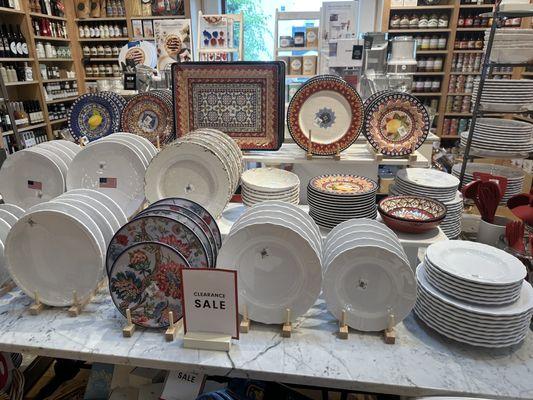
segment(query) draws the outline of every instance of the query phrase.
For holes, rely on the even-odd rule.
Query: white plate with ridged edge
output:
[[[72,189],[64,194],[73,194],[91,197],[97,200],[106,206],[113,214],[117,219],[120,227],[128,222],[128,217],[127,217],[122,205],[119,204],[110,197],[103,193],[96,190],[90,189]]]

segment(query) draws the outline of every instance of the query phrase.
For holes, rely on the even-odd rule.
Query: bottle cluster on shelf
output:
[[[114,65],[108,64],[107,65],[101,64],[87,64],[85,67],[85,75],[89,78],[93,77],[97,78],[102,77],[121,77],[121,71],[118,64],[112,64]]]
[[[3,66],[5,65],[0,64],[0,75],[4,83],[23,82],[33,81],[33,71],[26,61],[23,65],[18,64]]]
[[[44,91],[45,97],[47,101],[73,97],[78,95],[78,89],[76,81],[66,81],[64,82],[60,82],[46,83],[44,86]]]
[[[52,121],[63,119],[67,118],[68,112],[70,108],[70,106],[65,104],[66,103],[60,103],[58,104],[52,104],[48,106],[48,110],[49,120]]]
[[[96,22],[96,23],[89,24],[79,25],[78,29],[80,38],[128,38],[128,30],[126,25],[121,26],[117,23],[113,24],[104,23],[100,23]]]
[[[480,70],[482,59],[483,57],[481,53],[463,53],[457,54],[457,53],[453,55],[451,71],[456,72],[477,72]]]
[[[444,29],[449,27],[449,14],[444,12],[439,14],[435,13],[430,14],[415,12],[410,14],[406,13],[394,13],[391,17],[389,25],[390,29]]]
[[[30,12],[39,13],[51,16],[64,17],[64,0],[29,0],[29,6]]]
[[[436,92],[436,93],[440,92],[441,86],[441,82],[440,77],[434,77],[430,78],[414,78],[412,84],[411,91],[416,93],[431,92]]]
[[[18,0],[0,0],[0,7],[5,8],[13,9],[16,10],[21,10],[20,1]]]
[[[107,0],[106,5],[105,12],[107,17],[124,17],[125,15],[125,7],[124,0]]]
[[[29,54],[27,43],[20,29],[20,26],[17,25],[15,30],[12,25],[11,25],[2,24],[0,31],[1,35],[0,42],[0,58],[28,58]]]
[[[62,38],[67,39],[68,35],[66,23],[65,21],[54,21],[44,18],[32,18],[32,24],[35,36],[47,37],[54,38]]]
[[[446,107],[445,112],[461,113],[466,113],[470,112],[472,101],[472,95],[451,95],[447,97],[446,103]]]
[[[417,58],[417,72],[439,72],[443,70],[443,57],[438,56],[434,57],[430,56],[431,57],[424,57],[426,56]]]
[[[47,137],[45,129],[40,128],[34,130],[26,131],[21,133],[21,139],[23,148],[28,148],[47,141]]]
[[[49,42],[44,42],[36,41],[36,53],[38,59],[49,58],[54,59],[52,58],[69,59],[73,56],[72,55],[70,47],[62,45],[60,46],[54,45]]]
[[[26,126],[44,122],[44,115],[38,100],[27,100],[25,101],[5,101],[0,107],[0,126],[4,132],[12,130],[12,125],[7,108],[9,105],[13,111],[17,128],[22,128]]]
[[[462,28],[470,28],[489,27],[492,23],[492,18],[486,13],[481,13],[477,10],[473,11],[467,10],[461,10],[459,14],[457,23],[457,27]]]
[[[470,118],[445,118],[443,124],[443,129],[442,136],[458,136],[462,132],[466,131],[470,122]]]
[[[106,45],[93,46],[89,47],[88,45],[83,46],[82,50],[84,58],[110,58],[110,60],[118,57],[121,49],[119,46],[106,44]]]
[[[468,94],[472,93],[473,88],[473,84],[475,76],[473,75],[451,75],[450,78],[448,90],[449,93],[468,93]]]
[[[454,49],[459,50],[482,50],[484,47],[484,32],[458,32],[454,44]]]
[[[418,35],[414,36],[416,44],[418,50],[446,50],[447,46],[447,37],[444,35],[436,35],[438,34],[431,35],[428,34],[424,35]]]
[[[43,80],[62,79],[73,79],[76,77],[75,72],[55,66],[49,66],[44,64],[40,64],[40,70],[41,76]]]

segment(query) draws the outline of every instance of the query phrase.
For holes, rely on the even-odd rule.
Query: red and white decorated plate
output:
[[[332,175],[324,175],[313,178],[309,183],[310,188],[322,193],[344,196],[358,196],[371,193],[376,191],[378,187],[376,182],[366,177],[354,175],[336,174]]]
[[[287,111],[287,123],[290,134],[301,149],[308,151],[309,138],[310,132],[312,145],[311,152],[316,155],[332,155],[349,147],[357,138],[362,130],[363,118],[363,102],[355,89],[342,79],[327,77],[317,77],[305,83],[295,94],[292,98]]]
[[[370,105],[365,114],[365,134],[369,142],[378,152],[390,156],[397,156],[408,155],[422,145],[428,135],[430,126],[430,120],[429,115],[424,106],[417,98],[409,94],[396,92],[382,95]]]

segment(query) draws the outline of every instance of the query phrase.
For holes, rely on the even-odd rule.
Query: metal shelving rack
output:
[[[500,2],[497,2],[494,12],[486,14],[493,18],[485,53],[484,59],[482,64],[479,84],[473,105],[472,116],[468,133],[468,136],[464,151],[461,168],[460,177],[460,187],[462,187],[467,164],[470,157],[471,144],[476,123],[478,118],[488,114],[495,114],[494,110],[485,112],[481,108],[481,97],[487,77],[491,74],[494,67],[522,67],[532,65],[528,63],[506,63],[489,61],[492,50],[495,35],[502,18],[525,18],[533,16],[533,11],[500,11]],[[515,111],[513,112],[498,112],[498,114],[520,114],[522,111]]]

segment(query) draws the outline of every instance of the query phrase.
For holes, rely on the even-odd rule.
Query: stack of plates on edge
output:
[[[416,168],[406,168],[398,171],[395,181],[395,185],[391,187],[390,192],[394,195],[409,195],[426,196],[441,201],[446,205],[447,213],[445,218],[439,226],[447,236],[451,239],[458,237],[461,232],[461,220],[463,209],[463,199],[461,193],[457,190],[459,185],[459,179],[454,176],[444,172],[432,169]]]
[[[307,197],[310,209],[309,213],[316,223],[322,227],[331,229],[340,223],[347,220],[357,218],[366,218],[375,219],[377,214],[376,195],[378,184],[374,181],[368,178],[361,176],[353,175],[331,174],[333,175],[324,175],[315,177],[310,180],[307,189]]]
[[[107,91],[93,93],[87,93],[79,96],[73,103],[68,113],[68,128],[73,138],[78,141],[93,141],[120,130],[121,113],[127,101],[121,96],[113,92]]]
[[[415,311],[422,321],[440,333],[455,340],[477,346],[488,347],[504,347],[513,345],[522,341],[527,333],[533,311],[533,287],[523,279],[527,273],[525,266],[515,257],[499,249],[479,243],[463,241],[442,241],[428,247],[424,262],[417,267],[418,294]]]
[[[141,93],[130,98],[123,109],[121,123],[121,129],[144,137],[149,140],[155,145],[163,145],[173,140],[174,120],[172,97],[171,90],[154,90],[147,92]]]
[[[87,145],[73,160],[67,175],[67,190],[82,188],[94,189],[106,194],[125,209],[128,219],[136,212],[144,202],[144,179],[146,170],[151,160],[157,153],[157,149],[145,138],[125,132],[118,132]]]
[[[205,208],[216,218],[220,215],[233,195],[238,186],[243,168],[242,153],[236,142],[227,135],[220,131],[212,129],[202,128],[185,135],[164,148],[151,162],[146,172],[145,185],[145,193],[147,200],[151,203],[167,197],[178,197],[192,200],[200,204]]]
[[[75,290],[79,299],[85,299],[90,296],[104,276],[104,264],[107,245],[117,229],[127,221],[126,214],[119,204],[109,197],[95,190],[79,189],[67,192],[51,201],[33,206],[14,224],[6,239],[5,248],[8,269],[13,280],[32,299],[37,292],[40,302],[52,306],[68,306],[73,304],[73,290]]]
[[[496,152],[500,153],[519,154],[528,153],[533,151],[533,124],[525,122],[494,118],[481,118],[476,121],[471,144],[471,149]],[[468,137],[468,132],[461,132],[461,145],[465,147]]]
[[[243,203],[247,206],[251,206],[264,201],[273,200],[277,200],[299,205],[300,180],[297,175],[291,172],[282,169],[272,168],[255,168],[243,172],[241,179],[241,191]]]
[[[514,112],[531,110],[533,107],[533,80],[523,79],[518,80],[500,79],[486,79],[481,97],[481,104],[482,110],[498,112]],[[479,83],[479,78],[475,78],[473,86],[472,98],[476,98],[477,94],[477,90]]]
[[[25,212],[23,209],[13,204],[0,204],[0,288],[9,281],[10,277],[7,269],[6,260],[4,253],[5,245],[7,236],[12,227]]]
[[[183,315],[181,302],[182,294],[180,268],[214,268],[221,243],[221,235],[216,222],[212,215],[200,205],[187,199],[167,198],[152,204],[119,229],[109,244],[106,257],[106,269],[109,280],[111,297],[121,313],[126,315],[126,309],[130,308],[133,323],[146,327],[159,328],[168,326],[168,320],[163,312],[166,308],[172,312],[175,320],[179,320]],[[130,280],[143,283],[138,296],[132,296],[122,288],[129,284]],[[156,285],[148,285],[147,280],[156,282]],[[162,303],[166,304],[165,309],[158,305]],[[143,264],[141,268],[135,264]]]
[[[348,220],[333,228],[326,238],[323,251],[324,281],[323,290],[328,310],[338,319],[341,319],[342,309],[346,310],[346,323],[352,328],[363,331],[380,331],[389,327],[390,315],[394,315],[394,324],[399,323],[409,314],[416,301],[416,281],[406,255],[395,233],[382,223],[369,219]]]
[[[477,163],[468,163],[465,171],[464,184],[468,184],[474,180],[474,173],[478,172],[495,176],[507,178],[507,185],[506,190],[502,198],[501,203],[506,203],[509,198],[515,195],[523,192],[523,185],[525,176],[525,172],[521,169],[514,167],[493,164]],[[457,177],[460,177],[461,164],[455,164],[452,168],[452,174]]]
[[[507,63],[527,63],[533,61],[533,29],[519,29],[511,28],[509,29],[498,29],[495,34],[490,56],[490,60],[494,62]],[[490,29],[485,31],[485,52],[490,34]],[[529,7],[533,7],[529,4],[522,5],[520,6]]]
[[[299,316],[305,314],[316,301],[321,291],[322,277],[321,261],[322,253],[322,243],[319,229],[312,219],[298,207],[289,203],[268,201],[256,205],[245,211],[232,227],[221,248],[217,262],[217,267],[238,270],[239,310],[246,310],[249,318],[257,322],[278,324],[286,322],[286,309],[289,309],[292,322]]]
[[[25,209],[37,204],[48,201],[65,192],[67,173],[74,158],[82,149],[74,143],[64,140],[53,140],[17,152],[9,156],[2,165],[0,171],[0,192],[5,202],[13,204]]]

